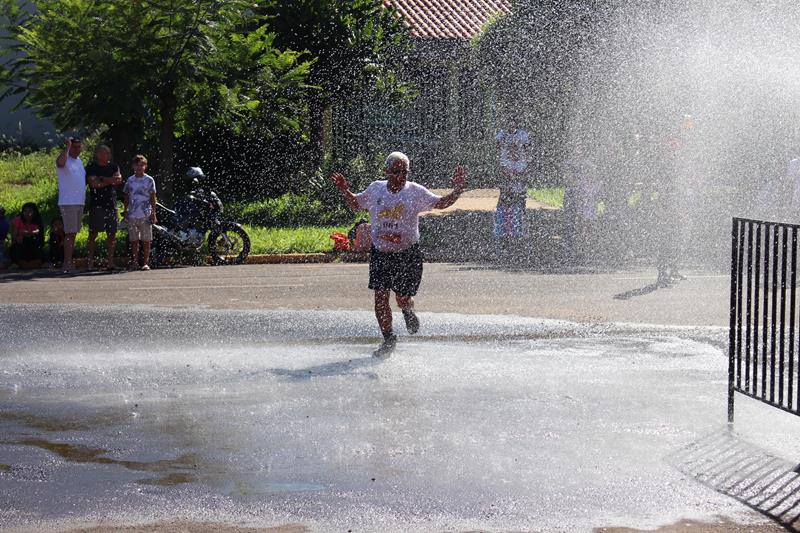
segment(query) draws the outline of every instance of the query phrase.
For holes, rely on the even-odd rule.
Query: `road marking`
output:
[[[206,285],[184,286],[163,286],[141,287],[129,287],[128,291],[147,291],[170,290],[195,289],[233,289],[256,288],[273,288],[296,287],[302,287],[305,285],[299,284],[271,284],[269,285]]]

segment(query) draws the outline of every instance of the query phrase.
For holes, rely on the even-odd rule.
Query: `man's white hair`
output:
[[[402,152],[396,151],[389,154],[386,159],[385,164],[385,169],[388,170],[392,168],[396,161],[404,161],[406,168],[406,170],[410,170],[410,161],[407,155]]]

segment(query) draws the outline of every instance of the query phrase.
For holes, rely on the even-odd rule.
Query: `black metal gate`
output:
[[[732,424],[734,415],[734,393],[738,392],[788,412],[800,415],[800,369],[798,365],[798,319],[796,290],[798,238],[799,225],[733,218],[732,231],[729,352],[728,422]]]

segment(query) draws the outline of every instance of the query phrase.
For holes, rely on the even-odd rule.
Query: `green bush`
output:
[[[6,217],[11,218],[20,213],[23,203],[30,202],[36,203],[46,221],[57,214],[57,181],[55,173],[55,160],[58,154],[58,149],[36,151],[29,154],[9,150],[0,155],[0,204],[6,211]]]
[[[327,205],[321,200],[310,193],[297,194],[287,193],[277,198],[271,198],[250,202],[241,202],[228,205],[226,209],[228,215],[238,221],[247,224],[258,226],[276,228],[293,228],[305,226],[329,226],[353,224],[359,216],[346,207],[342,199],[338,205],[332,206]]]

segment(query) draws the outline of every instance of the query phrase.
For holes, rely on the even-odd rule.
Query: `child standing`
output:
[[[142,270],[149,270],[149,260],[152,238],[152,224],[157,223],[156,212],[156,188],[154,179],[145,173],[147,166],[147,159],[142,155],[136,155],[131,162],[135,173],[128,178],[123,189],[124,195],[124,208],[123,215],[128,227],[129,238],[131,242],[132,267],[138,267],[139,242],[142,241],[143,253],[143,261]]]
[[[62,217],[56,216],[51,221],[49,231],[49,256],[50,262],[53,268],[59,267],[63,265],[64,257],[64,246],[65,232]]]

